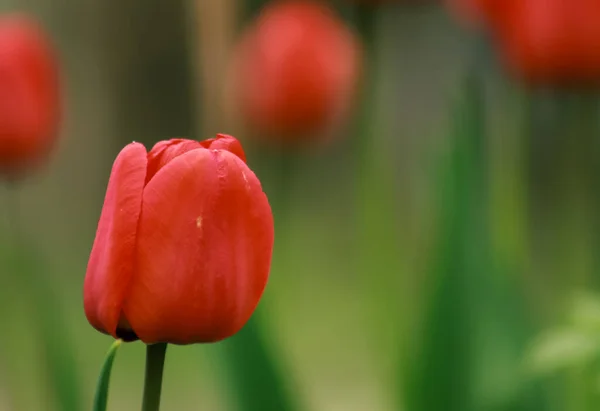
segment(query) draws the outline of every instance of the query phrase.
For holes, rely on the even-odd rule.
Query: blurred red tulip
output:
[[[359,74],[360,47],[357,38],[325,4],[311,1],[293,1],[276,1],[266,7],[258,19],[245,33],[234,53],[231,75],[232,99],[246,121],[262,134],[289,141],[298,141],[324,129],[338,124],[349,111]]]
[[[115,160],[87,270],[84,287],[84,305],[87,318],[95,328],[114,337],[131,341],[139,338],[146,343],[164,342],[182,344],[218,341],[234,334],[247,322],[259,301],[268,280],[274,235],[273,219],[268,201],[255,174],[247,167],[241,144],[233,137],[218,134],[217,138],[201,142],[179,139],[159,142],[148,154],[142,144],[133,143],[126,146]]]
[[[36,23],[24,15],[8,15],[0,18],[0,172],[13,177],[41,162],[50,150],[57,136],[60,112],[58,71],[56,59],[46,35]]]
[[[584,84],[600,84],[600,1],[596,0],[523,0],[515,2],[509,13],[497,28],[497,37],[506,63],[512,72],[532,84],[553,85]]]
[[[472,26],[479,26],[489,31],[499,46],[500,51],[506,65],[512,73],[532,85],[556,85],[600,83],[600,0],[447,0],[450,8],[454,10],[461,20]]]

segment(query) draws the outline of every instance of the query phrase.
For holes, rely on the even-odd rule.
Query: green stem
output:
[[[147,345],[146,358],[146,365],[143,400],[142,411],[158,411],[160,407],[160,402],[165,355],[167,347],[167,343],[159,343],[155,344]]]
[[[105,411],[107,407],[109,387],[112,368],[117,351],[123,341],[118,338],[111,346],[107,354],[98,379],[95,397],[94,396],[93,411]]]
[[[375,7],[370,4],[359,4],[356,9],[355,25],[362,38],[363,43],[368,52],[372,54],[374,52],[375,42],[375,34],[377,23]],[[372,58],[372,55],[368,56]]]

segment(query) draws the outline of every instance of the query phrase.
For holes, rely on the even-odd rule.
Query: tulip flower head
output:
[[[176,139],[160,142],[149,152],[139,143],[127,144],[114,162],[100,219],[87,269],[84,287],[84,307],[89,323],[100,331],[128,341],[139,339],[148,344],[162,342],[177,344],[215,342],[235,334],[247,322],[258,303],[268,280],[274,236],[273,218],[268,201],[255,174],[246,165],[244,152],[239,142],[231,136],[218,135],[213,139],[200,142],[183,139]]]
[[[53,51],[47,37],[36,23],[24,15],[9,15],[0,18],[0,173],[13,177],[38,164],[49,152],[58,133],[60,111],[58,69]]]
[[[522,1],[511,0],[513,4],[509,13],[496,30],[501,49],[502,56],[507,66],[515,75],[524,79],[530,85],[600,85],[600,2],[596,0],[534,0]]]
[[[321,2],[292,0],[273,2],[266,7],[255,23],[248,28],[234,51],[230,76],[234,104],[245,121],[260,134],[281,140],[298,141],[339,123],[349,111],[359,74],[360,48],[357,38],[327,6]]]
[[[498,47],[502,61],[512,74],[531,86],[596,85],[600,85],[600,0],[448,0],[449,4],[465,22],[471,25],[480,25],[491,34]]]

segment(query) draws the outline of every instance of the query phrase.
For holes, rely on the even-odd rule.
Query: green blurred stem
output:
[[[361,5],[356,7],[355,25],[362,38],[366,57],[363,60],[363,70],[365,75],[360,86],[358,100],[360,102],[354,138],[355,152],[360,161],[358,173],[364,172],[364,163],[368,163],[368,153],[366,145],[373,130],[371,122],[374,115],[374,103],[376,71],[376,62],[377,60],[375,42],[376,16],[374,9],[371,5]]]
[[[265,0],[246,0],[244,3],[244,19],[247,23],[251,21],[258,15],[265,4]]]
[[[155,344],[147,345],[146,358],[146,365],[143,400],[142,411],[158,411],[160,407],[160,401],[162,385],[163,373],[165,356],[167,347],[167,343],[159,343]]]
[[[18,200],[18,184],[12,180],[7,180],[5,183],[7,189],[6,192],[7,201],[6,205],[7,213],[6,212],[7,227],[8,231],[12,237],[11,239],[16,247],[22,245],[21,231],[18,223],[20,216]]]
[[[355,25],[362,38],[364,45],[368,53],[373,53],[375,38],[375,33],[377,21],[376,16],[375,7],[370,4],[359,4],[356,9]],[[365,61],[369,60],[370,55]]]

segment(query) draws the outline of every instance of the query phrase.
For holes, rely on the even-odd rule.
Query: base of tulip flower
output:
[[[142,411],[158,411],[160,407],[160,402],[165,355],[167,347],[167,343],[159,343],[155,344],[151,344],[146,346],[146,364],[143,399]]]
[[[116,332],[117,337],[125,342],[130,342],[137,341],[139,338],[135,332],[133,330],[129,329],[122,328],[118,328]]]

